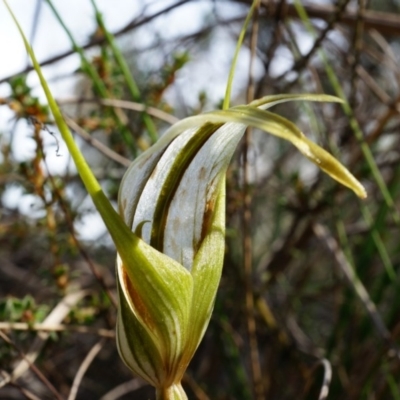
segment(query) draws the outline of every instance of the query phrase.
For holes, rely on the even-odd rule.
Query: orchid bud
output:
[[[117,259],[117,275],[120,305],[117,328],[117,341],[120,354],[126,365],[156,388],[159,399],[182,399],[186,397],[180,383],[187,366],[202,338],[210,319],[222,270],[224,250],[225,214],[225,172],[237,145],[247,126],[253,126],[290,141],[308,158],[341,183],[351,188],[361,197],[365,197],[364,188],[339,162],[323,149],[310,141],[289,121],[272,113],[262,110],[279,102],[298,99],[320,101],[326,100],[337,101],[329,96],[269,96],[250,105],[188,118],[177,123],[152,147],[134,161],[124,176],[119,192],[119,212],[125,222],[138,238],[133,260],[127,260],[120,254]]]

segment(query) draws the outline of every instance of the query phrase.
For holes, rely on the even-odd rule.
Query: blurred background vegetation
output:
[[[303,104],[278,106],[273,110],[295,122],[308,135],[336,155],[366,186],[369,199],[361,201],[301,158],[291,146],[256,132],[248,132],[228,171],[226,261],[212,321],[184,379],[184,387],[192,399],[323,399],[329,389],[329,399],[400,399],[400,66],[400,2],[396,0],[262,0],[246,37],[235,80],[233,106],[270,93],[331,93],[346,100],[344,104]],[[0,120],[0,399],[151,399],[154,391],[129,373],[118,357],[114,337],[116,312],[114,267],[115,251],[80,181],[57,132],[30,68],[0,78],[6,94],[0,98],[1,110],[7,109],[8,117]],[[115,31],[107,29],[107,8],[87,0],[95,28],[86,38],[71,29],[58,9],[61,1],[37,0],[30,35],[34,45],[35,32],[46,27],[40,13],[45,12],[57,20],[61,34],[69,38],[70,50],[38,59],[49,70],[78,57],[80,66],[68,75],[53,73],[50,83],[61,89],[63,80],[73,80],[69,90],[54,90],[68,123],[110,199],[116,202],[119,183],[130,161],[147,148],[177,119],[220,107],[234,46],[250,5],[250,0],[158,0],[138,2],[129,22]],[[180,21],[185,29],[174,33],[174,21]],[[2,8],[0,22],[9,18]],[[2,62],[8,60],[2,49]]]

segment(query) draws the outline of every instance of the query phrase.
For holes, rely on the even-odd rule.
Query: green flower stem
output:
[[[156,391],[156,400],[187,400],[188,398],[185,393],[181,385],[181,383],[179,383],[167,388],[160,388],[162,389],[157,388]]]
[[[55,122],[66,144],[80,176],[97,209],[101,215],[119,251],[121,251],[121,257],[124,257],[124,247],[128,251],[129,245],[131,245],[133,240],[139,239],[133,234],[114,209],[102,190],[100,185],[92,172],[85,159],[75,142],[71,133],[63,118],[60,110],[55,100],[52,95],[33,51],[28,42],[24,33],[6,0],[3,0],[13,19],[20,33],[27,51],[32,61],[34,68],[38,75],[42,87],[44,91],[50,108],[53,114]]]

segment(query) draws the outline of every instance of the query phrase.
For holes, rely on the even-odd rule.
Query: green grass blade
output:
[[[78,45],[73,36],[71,32],[66,25],[51,0],[46,0],[52,11],[57,20],[62,27],[69,39],[72,45],[74,51],[77,52],[80,58],[83,71],[89,76],[92,81],[95,88],[99,95],[104,98],[108,97],[107,89],[104,84],[97,72],[93,66],[88,60],[82,48]]]
[[[54,117],[55,122],[65,142],[77,168],[79,174],[84,184],[86,189],[92,198],[96,207],[101,215],[107,227],[116,243],[126,240],[130,241],[132,234],[118,214],[114,209],[102,190],[100,185],[92,172],[80,150],[76,144],[71,133],[51,92],[34,53],[22,29],[6,0],[3,0],[15,23],[30,57],[47,99],[51,111]]]
[[[52,11],[60,24],[69,38],[71,42],[73,49],[77,52],[80,57],[83,71],[88,75],[93,83],[94,87],[98,94],[102,98],[111,98],[110,94],[109,94],[107,89],[98,73],[91,63],[88,60],[82,48],[78,45],[73,36],[71,32],[66,25],[51,0],[46,0]],[[125,143],[128,147],[133,155],[136,155],[136,147],[132,135],[122,121],[120,117],[117,112],[113,110],[114,115],[116,119],[117,125],[120,133]]]
[[[386,203],[392,212],[392,217],[396,224],[400,226],[400,214],[395,205],[394,201],[378,167],[377,166],[372,153],[368,145],[364,140],[362,131],[355,117],[352,109],[337,77],[333,69],[330,65],[324,51],[321,49],[319,53],[323,62],[329,80],[337,96],[342,99],[342,107],[346,115],[348,116],[350,124],[355,136],[359,143],[365,159],[384,199]],[[295,0],[294,4],[301,20],[312,35],[315,36],[315,31],[311,24],[307,13],[300,0]]]
[[[93,6],[95,11],[97,23],[102,30],[111,49],[113,53],[115,59],[123,75],[128,88],[134,101],[141,102],[141,96],[140,91],[132,75],[128,65],[122,53],[117,45],[116,45],[114,37],[107,29],[104,22],[102,14],[100,13],[94,0],[90,0]],[[142,114],[142,118],[152,142],[154,143],[157,141],[158,137],[156,128],[150,116],[145,112]]]
[[[242,45],[243,41],[248,25],[256,7],[259,1],[260,0],[253,0],[252,5],[246,18],[241,31],[239,37],[237,41],[236,47],[233,59],[228,77],[227,85],[224,99],[223,104],[223,109],[225,110],[229,108],[234,74],[236,67],[240,49]]]

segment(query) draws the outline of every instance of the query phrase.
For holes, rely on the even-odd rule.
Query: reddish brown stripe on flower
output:
[[[155,332],[156,325],[140,297],[136,292],[124,268],[123,269],[123,279],[127,294],[129,292],[130,299],[136,311],[146,325],[151,331]]]

